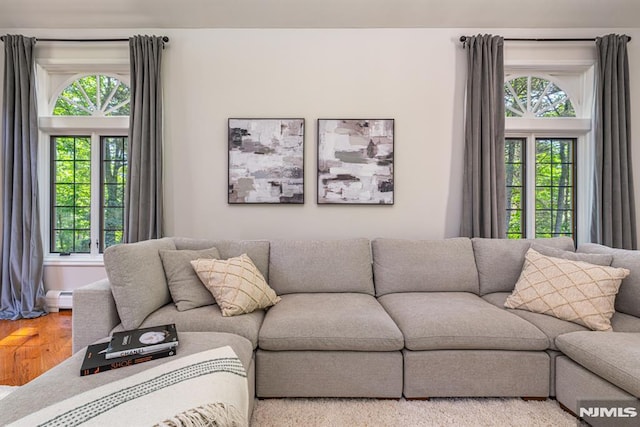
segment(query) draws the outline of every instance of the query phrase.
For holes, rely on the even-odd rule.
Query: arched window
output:
[[[115,77],[97,74],[84,76],[74,81],[63,90],[58,97],[53,110],[53,116],[128,116],[130,109],[130,88]]]
[[[49,250],[50,254],[82,254],[99,255],[106,247],[123,242],[124,197],[127,166],[127,119],[130,109],[130,88],[117,77],[96,73],[77,77],[61,91],[53,103],[52,116],[47,118],[45,129],[50,136],[50,179]]]
[[[506,82],[504,87],[505,99],[505,109],[506,117],[522,117],[526,118],[535,117],[543,117],[547,118],[556,117],[577,117],[571,101],[567,93],[551,81],[543,78],[530,75],[512,79]]]
[[[556,126],[558,118],[575,118],[576,114],[574,106],[567,92],[547,78],[531,75],[526,75],[507,79],[504,89],[505,114],[507,121],[529,119],[538,121],[538,128],[534,131],[505,132],[505,163],[507,222],[507,234],[509,238],[544,237],[569,236],[575,238],[576,232],[576,149],[578,137],[574,134],[568,134]]]

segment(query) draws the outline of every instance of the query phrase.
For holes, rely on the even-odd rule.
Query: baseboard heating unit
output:
[[[72,309],[72,291],[58,290],[48,290],[45,296],[45,301],[49,312],[57,312],[61,309]]]

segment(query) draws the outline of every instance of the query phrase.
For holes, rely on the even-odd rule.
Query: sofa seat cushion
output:
[[[223,317],[219,305],[213,305],[204,306],[185,311],[178,311],[175,304],[171,303],[162,307],[147,317],[140,327],[145,327],[164,324],[175,323],[179,336],[185,332],[223,332],[238,335],[247,339],[252,343],[254,350],[257,346],[258,340],[258,333],[264,317],[264,311],[258,310],[251,313],[238,316],[228,317]],[[112,332],[124,330],[123,325],[119,324]]]
[[[508,309],[503,307],[506,300],[511,294],[510,292],[498,292],[483,296],[484,299],[494,305],[518,316],[534,325],[546,335],[549,340],[549,348],[553,350],[558,350],[555,344],[555,338],[559,335],[571,332],[582,331],[588,331],[586,327],[545,314],[535,313],[526,310],[516,309]]]
[[[259,347],[264,350],[280,351],[285,350],[335,350],[358,351],[387,351],[402,350],[404,342],[403,337],[397,326],[373,296],[355,293],[311,293],[283,295],[280,302],[268,310],[259,334]]]
[[[560,335],[573,332],[588,331],[589,329],[583,326],[551,316],[518,309],[504,309],[515,314],[533,324],[545,334],[549,338],[550,349],[559,350],[556,345],[555,338]],[[611,322],[613,330],[617,332],[640,332],[640,318],[617,312],[612,317]],[[511,293],[507,292],[498,292],[483,296],[483,299],[498,307],[503,308],[506,300]]]
[[[378,299],[400,328],[405,338],[405,347],[410,350],[455,350],[459,349],[488,350],[543,350],[548,348],[548,340],[544,334],[530,323],[487,302],[478,296],[470,293],[448,292],[434,292],[430,293],[402,293],[385,295]]]
[[[556,344],[564,354],[576,362],[594,373],[635,396],[640,398],[640,333],[584,331],[561,335],[556,338]]]

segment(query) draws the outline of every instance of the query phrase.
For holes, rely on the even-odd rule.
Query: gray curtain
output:
[[[612,34],[596,38],[597,59],[596,106],[596,133],[595,142],[596,150],[594,207],[593,211],[591,237],[593,242],[616,248],[637,249],[636,222],[632,170],[629,71],[627,51],[628,36]]]
[[[5,52],[2,149],[3,165],[3,219],[2,242],[2,274],[0,288],[0,319],[16,319],[37,317],[44,314],[43,252],[40,229],[38,203],[37,154],[38,139],[34,55],[35,39],[17,35],[6,35],[4,40]]]
[[[126,242],[134,242],[162,237],[163,207],[162,162],[162,98],[161,61],[164,44],[161,37],[151,36],[136,36],[130,38],[131,96],[130,125],[128,143],[128,163],[125,205],[124,238]]]
[[[504,71],[503,38],[499,36],[485,35],[467,37],[464,46],[467,52],[468,69],[466,90],[465,147],[461,236],[502,238],[506,236],[505,177],[504,152]]]

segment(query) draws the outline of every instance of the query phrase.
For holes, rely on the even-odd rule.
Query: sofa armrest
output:
[[[73,291],[72,334],[72,349],[73,353],[94,342],[99,339],[109,336],[114,327],[121,323],[112,294],[109,279],[103,279],[78,288]]]

